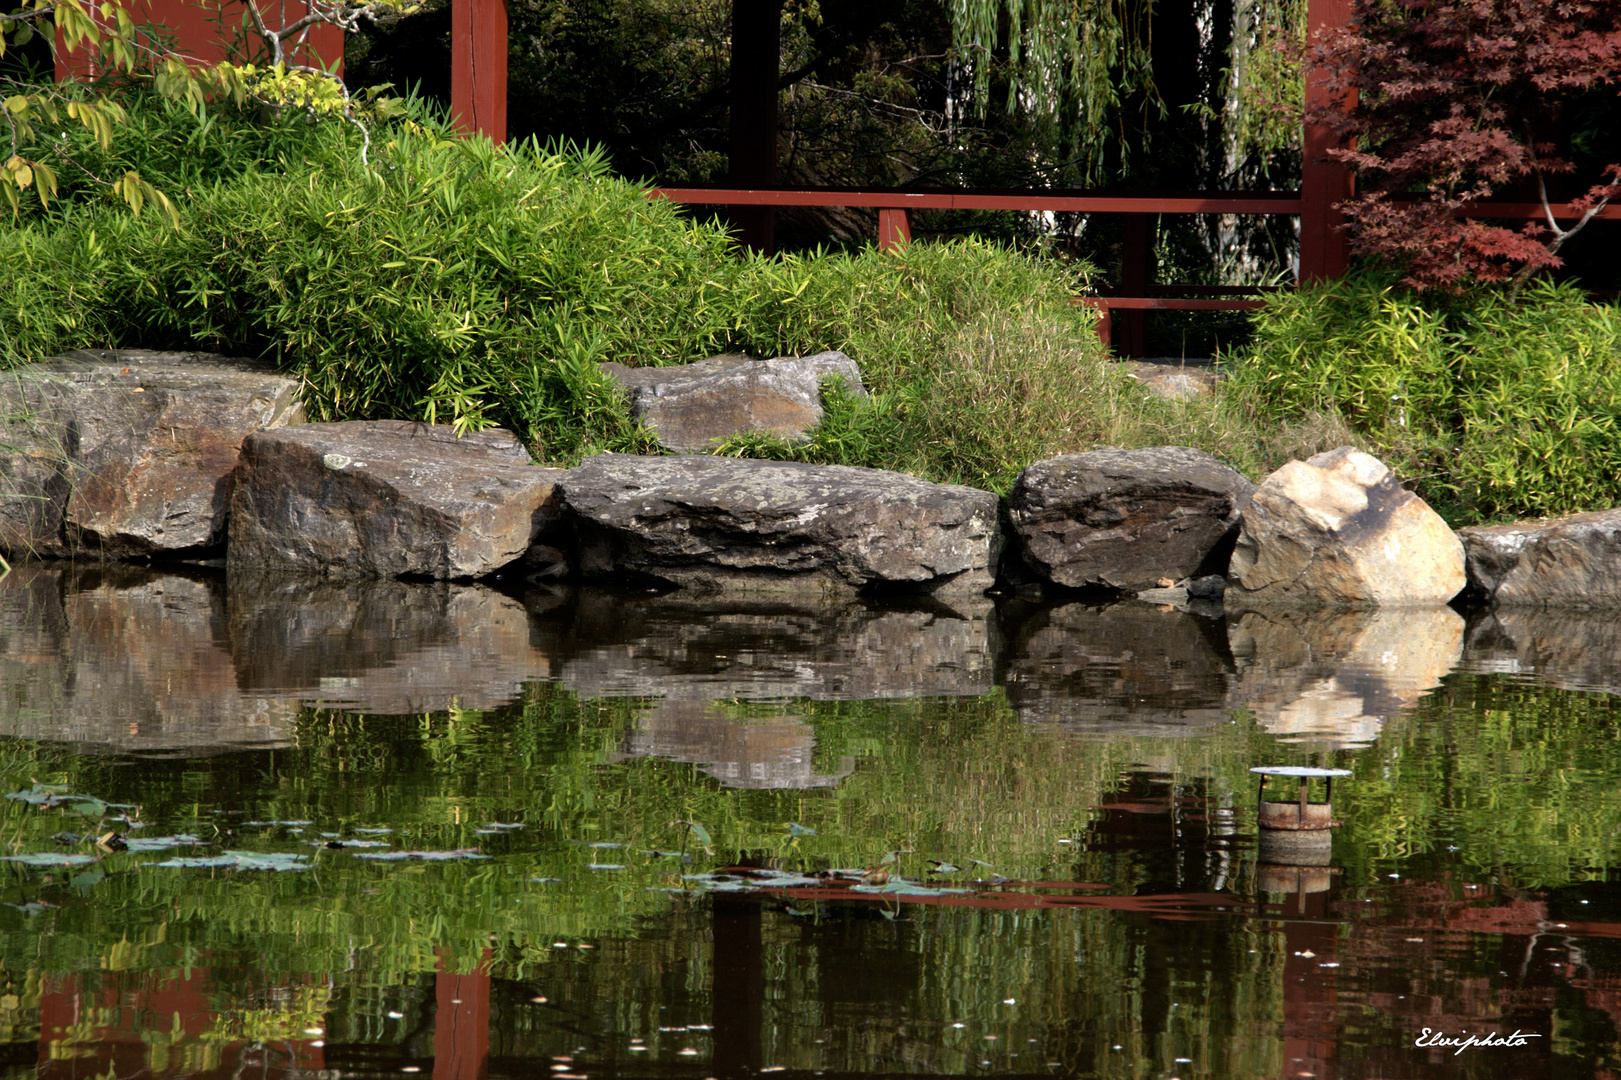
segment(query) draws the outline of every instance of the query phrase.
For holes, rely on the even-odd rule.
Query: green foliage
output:
[[[1256,438],[1219,405],[1171,406],[1150,398],[1107,361],[1084,312],[1069,301],[1088,286],[1084,267],[1066,269],[976,240],[912,245],[900,254],[875,250],[739,258],[725,233],[611,175],[599,154],[450,137],[419,114],[377,137],[373,170],[361,166],[343,129],[220,115],[199,120],[172,103],[148,102],[108,160],[188,191],[177,229],[121,212],[91,187],[0,233],[0,257],[17,270],[0,302],[0,363],[11,365],[79,347],[207,348],[229,354],[269,356],[306,380],[306,403],[320,419],[406,418],[451,423],[466,431],[497,423],[518,432],[541,460],[567,464],[600,449],[652,453],[656,444],[630,421],[622,396],[596,365],[608,359],[636,366],[686,362],[724,351],[765,357],[840,349],[860,363],[871,398],[831,398],[827,420],[806,445],[739,439],[721,452],[902,469],[933,479],[1005,490],[1031,460],[1094,446],[1188,442],[1247,463]]]
[[[1397,288],[1388,276],[1362,275],[1308,291],[1278,294],[1257,318],[1254,342],[1231,366],[1235,390],[1253,394],[1265,416],[1286,418],[1314,411],[1338,413],[1454,524],[1606,508],[1621,500],[1621,364],[1621,308],[1593,303],[1575,286],[1538,283],[1513,304],[1498,290],[1483,289],[1458,298],[1420,297]]]

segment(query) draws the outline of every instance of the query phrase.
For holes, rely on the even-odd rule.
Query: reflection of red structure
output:
[[[442,954],[435,980],[435,1012],[433,1080],[484,1080],[489,1052],[490,1036],[490,953],[486,950],[481,963],[472,973],[458,974],[453,971],[453,961]]]
[[[200,1068],[193,1048],[209,1046],[201,1040],[215,1016],[208,969],[194,968],[164,973],[143,972],[133,977],[114,972],[72,974],[46,978],[41,996],[38,1080],[86,1080],[112,1072],[118,1076],[172,1073],[223,1080],[240,1074],[243,1062],[255,1052],[263,1055],[262,1066],[253,1071],[265,1080],[306,1075],[324,1067],[320,1036],[298,1032],[297,1039],[259,1048],[242,1041],[212,1044],[214,1068]],[[174,1053],[166,1063],[154,1060],[153,1033],[175,1033]]]

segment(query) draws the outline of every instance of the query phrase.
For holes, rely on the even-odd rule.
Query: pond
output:
[[[218,572],[24,565],[0,582],[0,1067],[6,1077],[674,1077],[949,1075],[1138,1078],[1601,1077],[1621,1071],[1621,622],[1543,614],[1402,613],[1262,616],[1095,602],[870,603],[827,608],[646,593],[443,584],[228,581]],[[1260,858],[1254,767],[1337,767],[1329,865]],[[1272,779],[1267,799],[1294,800],[1295,781]]]

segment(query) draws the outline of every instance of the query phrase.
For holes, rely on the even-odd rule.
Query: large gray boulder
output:
[[[1073,588],[1102,587],[1131,592],[1153,587],[1163,579],[1179,580],[1203,573],[1225,573],[1225,557],[1236,535],[1239,516],[1255,487],[1245,478],[1210,455],[1194,449],[1170,446],[1136,450],[1109,448],[1042,461],[1030,466],[1018,477],[1009,498],[1009,514],[1030,566],[1053,583]]]
[[[87,551],[115,557],[153,554],[214,545],[224,540],[229,481],[243,439],[251,432],[298,423],[303,419],[298,380],[264,365],[207,354],[120,350],[76,352],[11,372],[0,391],[0,547],[10,553],[58,556]]]
[[[532,466],[525,448],[511,433],[497,428],[458,437],[451,428],[397,420],[303,425],[256,433],[244,442],[232,497],[228,565],[234,572],[314,573],[339,578],[418,576],[440,579],[471,578],[491,573],[522,557],[549,520],[548,502],[561,471]]]
[[[1545,521],[1465,528],[1458,531],[1466,552],[1470,589],[1504,607],[1554,607],[1584,609],[1621,608],[1621,508]]]
[[[907,475],[871,469],[698,456],[652,457],[608,454],[591,458],[566,474],[558,484],[560,509],[573,520],[579,540],[581,573],[589,579],[614,582],[639,577],[700,590],[835,595],[870,588],[900,586],[922,591],[982,591],[990,585],[1000,546],[996,495],[967,487],[933,484]]]
[[[865,393],[856,363],[841,352],[829,351],[809,356],[754,360],[740,356],[720,356],[682,366],[634,368],[612,362],[599,365],[604,372],[627,390],[632,417],[651,429],[666,448],[680,452],[708,450],[714,441],[745,433],[764,433],[791,440],[800,439],[822,419],[821,382],[829,377],[843,380],[849,393],[863,397]]]
[[[1465,587],[1464,550],[1456,535],[1421,498],[1403,489],[1387,466],[1365,453],[1344,446],[1303,461],[1290,462],[1263,480],[1244,512],[1241,532],[1231,560],[1225,600],[1229,610],[1277,605],[1361,607],[1446,604]]]

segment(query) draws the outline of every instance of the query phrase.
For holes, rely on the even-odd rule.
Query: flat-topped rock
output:
[[[440,579],[479,577],[521,558],[549,520],[548,504],[562,471],[532,466],[523,445],[508,431],[494,429],[458,437],[451,427],[399,421],[367,421],[306,425],[256,433],[244,442],[232,500],[228,563],[233,572],[292,572],[346,578],[417,576]]]
[[[1030,466],[1019,476],[1009,497],[1009,514],[1030,567],[1052,582],[1071,588],[1098,587],[1134,592],[1202,574],[1223,573],[1237,530],[1239,515],[1255,488],[1244,477],[1210,455],[1190,448],[1170,446],[1136,450],[1108,448],[1046,460]]]
[[[1449,527],[1421,498],[1404,489],[1383,462],[1347,446],[1299,461],[1290,462],[1263,480],[1244,512],[1240,534],[1232,556],[1225,602],[1229,610],[1278,605],[1361,607],[1447,604],[1465,585],[1463,546]]]
[[[1546,607],[1584,609],[1621,608],[1621,508],[1537,522],[1463,528],[1458,533],[1466,552],[1470,590],[1504,607]]]
[[[0,441],[9,447],[0,466],[0,544],[8,553],[56,556],[88,551],[114,557],[153,554],[214,545],[224,541],[229,482],[243,439],[252,432],[297,423],[304,419],[298,380],[262,364],[210,354],[121,350],[76,352],[12,371],[0,393]]]
[[[801,438],[822,419],[821,381],[830,377],[843,380],[849,393],[860,396],[865,394],[857,364],[842,352],[828,351],[809,356],[755,360],[741,356],[719,356],[687,365],[635,368],[612,362],[599,365],[602,371],[627,390],[632,417],[651,429],[666,448],[681,452],[707,450],[714,441],[745,433],[764,433],[791,440]]]
[[[651,457],[609,454],[588,459],[558,482],[559,506],[577,529],[581,573],[588,579],[621,583],[636,578],[707,591],[791,592],[808,596],[889,587],[929,591],[982,591],[990,585],[1000,543],[997,496],[977,489],[931,483],[907,475],[872,469],[699,456]]]

